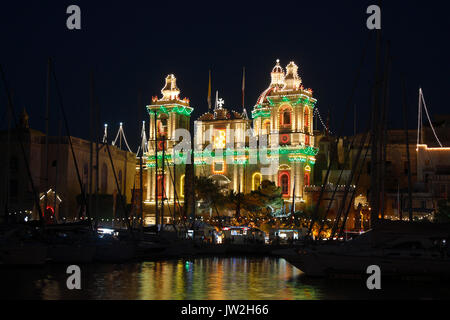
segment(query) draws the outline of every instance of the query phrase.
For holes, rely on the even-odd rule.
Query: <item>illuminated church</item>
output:
[[[294,199],[296,206],[304,202],[304,186],[312,184],[313,170],[318,150],[314,145],[313,124],[314,110],[316,102],[311,89],[305,89],[298,73],[298,66],[292,61],[283,69],[278,60],[271,73],[270,85],[262,92],[253,108],[250,119],[245,109],[241,113],[227,109],[222,99],[217,99],[213,110],[204,114],[194,121],[194,175],[210,177],[218,183],[235,192],[248,193],[258,188],[262,180],[270,180],[280,186],[286,203],[291,203]],[[152,97],[152,103],[147,108],[150,118],[150,130],[144,177],[144,200],[147,205],[154,205],[156,197],[161,198],[163,191],[169,205],[174,205],[184,199],[185,181],[185,164],[176,164],[173,152],[176,142],[175,129],[189,129],[190,117],[193,110],[190,106],[188,98],[181,99],[174,75],[168,75],[162,93],[162,98]],[[165,167],[164,177],[162,173],[162,159],[157,171],[155,158],[161,159],[164,151]],[[155,157],[155,149],[158,149],[158,157]],[[187,156],[184,152],[184,162]]]

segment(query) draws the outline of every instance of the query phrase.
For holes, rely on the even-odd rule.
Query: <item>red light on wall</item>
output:
[[[290,135],[288,134],[281,134],[280,137],[280,144],[285,145],[290,143]]]
[[[159,142],[158,140],[158,151],[162,151],[163,149],[163,142],[164,142],[164,147],[166,151],[167,149],[167,141],[164,141],[160,140]]]

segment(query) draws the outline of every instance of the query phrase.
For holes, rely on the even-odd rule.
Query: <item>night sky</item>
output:
[[[89,71],[94,71],[97,96],[101,106],[101,122],[110,125],[109,137],[115,135],[119,122],[123,122],[130,145],[136,149],[142,120],[147,120],[144,105],[150,103],[152,95],[161,96],[165,75],[175,73],[182,97],[189,97],[194,111],[192,121],[207,110],[208,69],[212,70],[212,87],[225,101],[225,107],[241,112],[241,89],[242,67],[246,67],[246,104],[249,115],[259,95],[269,84],[271,70],[278,57],[284,67],[292,60],[296,62],[305,87],[313,88],[320,112],[325,119],[328,109],[331,113],[331,129],[335,131],[345,119],[345,134],[353,133],[353,112],[344,112],[361,55],[370,31],[366,27],[366,8],[377,1],[294,1],[250,2],[212,1],[204,3],[164,1],[71,1],[2,1],[0,13],[0,62],[4,68],[11,88],[14,92],[15,107],[18,113],[24,106],[30,115],[30,125],[37,129],[44,130],[46,71],[47,57],[53,57],[69,119],[71,135],[84,138],[89,138]],[[404,73],[407,84],[409,125],[412,129],[417,126],[417,105],[418,87],[422,86],[431,114],[449,113],[450,46],[449,41],[450,22],[448,8],[444,7],[444,1],[385,1],[382,11],[382,32],[385,40],[390,40],[393,58],[389,123],[390,128],[402,128],[400,73]],[[369,92],[374,79],[375,37],[372,37],[355,100],[358,119],[358,131],[362,130],[367,120]],[[66,29],[66,7],[72,4],[80,5],[82,14],[82,31],[73,31]],[[6,128],[6,101],[4,87],[0,84],[0,126]],[[56,94],[52,88],[51,133],[56,134]],[[139,106],[139,91],[143,97]]]

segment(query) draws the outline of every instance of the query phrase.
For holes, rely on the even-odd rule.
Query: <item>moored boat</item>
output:
[[[372,230],[350,241],[343,243],[319,244],[306,246],[297,250],[295,255],[285,253],[284,258],[309,276],[318,277],[324,277],[336,275],[362,275],[366,273],[368,267],[374,265],[379,266],[383,276],[401,277],[406,276],[450,277],[450,251],[447,245],[450,234],[450,229],[448,225],[422,224],[395,222],[384,222]]]

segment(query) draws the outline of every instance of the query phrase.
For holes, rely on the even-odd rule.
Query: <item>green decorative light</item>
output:
[[[310,146],[306,146],[306,147],[293,148],[285,147],[280,147],[279,149],[275,150],[265,149],[267,153],[267,154],[272,155],[272,154],[276,155],[277,154],[284,155],[297,154],[301,154],[309,156],[316,156],[319,150],[316,148]]]
[[[256,110],[252,111],[252,116],[255,120],[256,119],[260,117],[267,118],[271,116],[271,114],[270,110]]]
[[[173,104],[175,105],[166,106],[162,105],[157,109],[156,108],[157,115],[164,114],[175,113],[186,116],[190,116],[194,109],[190,107],[177,104]],[[150,107],[152,106],[147,106],[148,113],[150,114],[154,114],[154,110],[152,111]]]
[[[172,111],[182,115],[189,116],[190,116],[193,111],[193,108],[182,106],[177,106],[172,109]]]
[[[267,97],[267,101],[268,100],[270,105],[272,106],[276,106],[275,105],[273,102],[271,98]]]
[[[158,114],[165,113],[163,114],[168,114],[168,111],[166,107],[164,106],[160,106]]]

